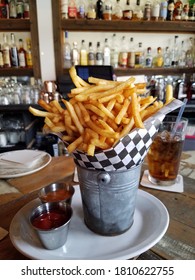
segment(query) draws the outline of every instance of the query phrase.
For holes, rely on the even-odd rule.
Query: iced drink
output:
[[[178,127],[174,136],[171,133],[174,123],[173,121],[167,121],[167,118],[160,127],[159,132],[155,137],[152,144],[149,149],[147,157],[148,163],[149,175],[149,179],[152,183],[160,185],[170,185],[174,184],[178,174],[180,163],[181,154],[185,137],[185,132],[187,124],[187,120],[182,120]]]

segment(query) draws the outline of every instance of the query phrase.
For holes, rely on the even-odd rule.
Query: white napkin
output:
[[[36,164],[42,157],[44,155],[41,151],[35,150],[31,150],[25,149],[23,150],[11,151],[0,155],[0,166],[4,168],[15,168],[13,169],[22,168],[30,168]]]
[[[149,188],[160,190],[171,192],[176,192],[180,193],[184,191],[183,180],[183,179],[182,175],[178,175],[176,180],[175,184],[174,184],[170,186],[161,186],[154,184],[151,183],[148,178],[148,170],[145,170],[140,183],[143,186]]]

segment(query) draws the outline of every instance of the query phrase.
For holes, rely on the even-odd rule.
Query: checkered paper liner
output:
[[[119,142],[113,147],[107,150],[95,152],[94,156],[89,156],[85,153],[81,151],[77,150],[72,153],[75,161],[76,165],[87,168],[88,169],[109,171],[122,170],[127,170],[134,166],[140,164],[144,159],[152,142],[153,139],[159,128],[160,124],[168,113],[182,106],[183,102],[175,99],[172,102],[165,106],[154,115],[146,120],[144,123],[145,129],[140,129],[136,128],[128,134],[119,140]]]

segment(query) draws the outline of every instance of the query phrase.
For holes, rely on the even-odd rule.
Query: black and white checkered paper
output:
[[[97,170],[111,171],[120,170],[127,170],[134,166],[140,164],[144,159],[152,142],[153,139],[159,128],[160,124],[164,120],[165,115],[183,105],[183,102],[177,100],[173,100],[172,102],[165,106],[154,115],[146,120],[144,123],[145,127],[144,129],[135,129],[121,139],[119,141],[114,147],[107,150],[97,152],[94,156],[88,156],[87,154],[77,150],[73,152],[73,155],[76,165],[90,169]]]

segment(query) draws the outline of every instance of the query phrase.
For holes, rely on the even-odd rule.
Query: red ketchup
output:
[[[54,209],[47,212],[43,213],[37,217],[35,217],[32,221],[32,225],[38,229],[47,230],[59,227],[66,223],[68,220],[66,213],[59,209]]]
[[[71,192],[65,189],[60,189],[58,190],[49,192],[44,196],[41,198],[46,202],[54,202],[63,200],[67,199],[71,197]]]

